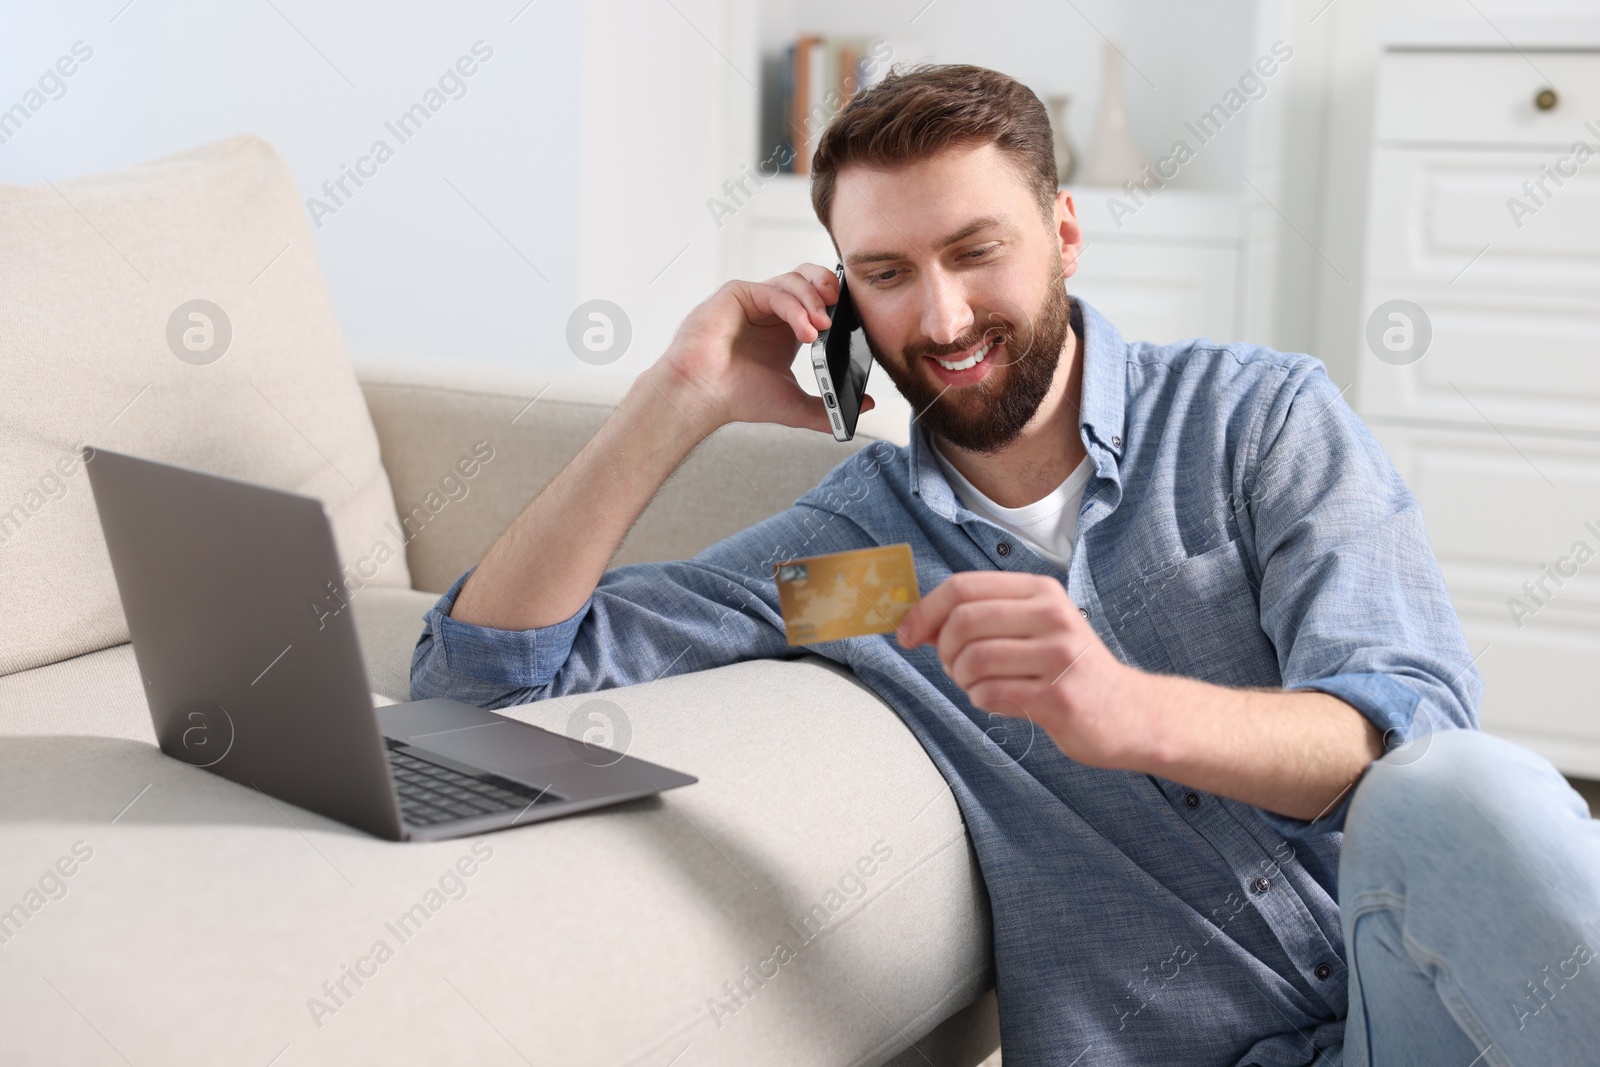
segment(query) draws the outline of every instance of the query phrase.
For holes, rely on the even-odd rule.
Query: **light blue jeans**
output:
[[[1348,814],[1339,875],[1341,919],[1349,963],[1349,1014],[1342,1053],[1342,1067],[1507,1067],[1600,1064],[1600,823],[1590,819],[1587,805],[1547,760],[1524,748],[1475,730],[1436,732],[1385,755],[1358,785]]]

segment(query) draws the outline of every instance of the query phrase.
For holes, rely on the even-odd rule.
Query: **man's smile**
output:
[[[958,388],[982,381],[996,364],[1005,361],[1000,358],[1005,351],[1004,338],[992,331],[962,353],[944,357],[928,356],[924,357],[932,366],[933,374],[948,387]]]

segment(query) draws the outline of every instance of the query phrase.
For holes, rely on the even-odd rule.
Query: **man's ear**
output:
[[[1059,190],[1054,201],[1054,225],[1060,245],[1061,268],[1063,278],[1071,278],[1075,272],[1082,249],[1082,231],[1076,216],[1075,204],[1069,191]]]

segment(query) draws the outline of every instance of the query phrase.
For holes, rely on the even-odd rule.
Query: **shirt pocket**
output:
[[[1258,595],[1240,538],[1235,539],[1147,575],[1131,605],[1137,609],[1130,621],[1133,630],[1144,631],[1135,645],[1150,647],[1153,661],[1143,666],[1229,686],[1276,686],[1282,683],[1275,648],[1260,626]]]

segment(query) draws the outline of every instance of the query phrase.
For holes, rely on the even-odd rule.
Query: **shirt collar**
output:
[[[1072,328],[1082,341],[1083,357],[1080,433],[1098,476],[1120,482],[1117,463],[1125,443],[1127,345],[1117,328],[1079,297],[1072,297]],[[931,442],[913,414],[909,435],[909,478],[913,490],[933,512],[953,522],[959,522],[957,511],[964,511],[934,457]]]

